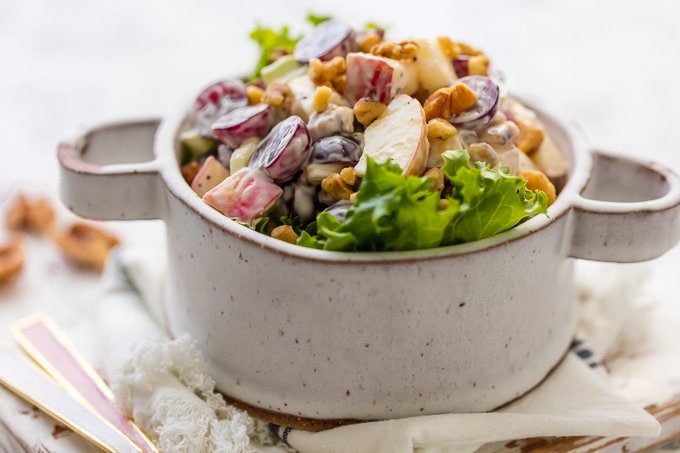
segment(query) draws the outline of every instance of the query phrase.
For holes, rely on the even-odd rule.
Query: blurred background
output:
[[[680,4],[674,0],[636,1],[605,0],[535,1],[423,1],[410,3],[389,1],[231,1],[221,0],[173,1],[163,0],[99,2],[84,0],[0,0],[0,204],[19,186],[56,194],[59,174],[54,149],[61,136],[78,126],[115,118],[157,116],[186,104],[201,86],[216,78],[250,72],[256,59],[256,47],[247,36],[256,23],[290,26],[294,32],[306,31],[305,13],[330,14],[360,26],[370,20],[387,27],[389,36],[396,38],[445,34],[482,48],[505,74],[510,90],[533,96],[558,115],[576,121],[592,146],[660,161],[680,171]],[[161,226],[127,224],[113,227],[134,240]],[[670,272],[680,261],[678,248],[653,265],[658,272]]]

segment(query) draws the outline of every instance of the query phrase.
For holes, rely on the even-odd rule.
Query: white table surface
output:
[[[580,0],[541,2],[534,0],[473,2],[439,1],[416,2],[419,7],[402,7],[393,2],[347,0],[342,2],[297,0],[245,2],[227,0],[175,1],[166,0],[99,2],[83,0],[0,0],[0,204],[14,188],[23,187],[55,195],[58,188],[58,169],[54,148],[60,137],[76,126],[114,118],[156,116],[183,104],[202,84],[225,75],[248,73],[256,58],[255,49],[246,36],[256,21],[302,29],[306,11],[332,14],[358,25],[371,20],[387,26],[392,37],[448,35],[469,42],[485,50],[505,74],[511,91],[531,94],[560,115],[577,121],[593,147],[654,159],[678,171],[680,161],[680,2],[674,0],[641,2]],[[67,326],[74,313],[85,309],[96,292],[96,277],[73,272],[56,254],[31,239],[28,252],[29,262],[24,276],[11,288],[0,289],[0,340],[9,341],[7,326],[20,315],[43,308]],[[626,265],[652,268],[655,288],[670,298],[676,296],[675,279],[680,266],[680,246],[649,265]],[[122,234],[128,243],[140,242],[164,231],[159,222],[117,222],[110,227]],[[30,261],[33,251],[41,256]]]

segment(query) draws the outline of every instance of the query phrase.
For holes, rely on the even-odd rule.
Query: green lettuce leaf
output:
[[[402,175],[399,167],[390,162],[379,164],[368,157],[367,169],[353,205],[342,223],[329,213],[323,212],[301,234],[297,241],[298,245],[325,250],[348,251],[381,251],[423,249],[478,240],[502,232],[535,215],[547,212],[547,197],[544,192],[528,190],[523,179],[510,174],[507,168],[490,168],[484,163],[471,164],[467,150],[443,152],[444,165],[442,169],[451,187],[451,195],[447,197],[448,205],[440,210],[441,194],[433,188],[428,178]]]
[[[297,43],[302,38],[291,36],[288,26],[283,26],[277,31],[272,28],[259,25],[249,34],[250,38],[258,44],[260,48],[260,55],[257,62],[256,68],[252,77],[254,79],[259,77],[261,69],[269,63],[269,58],[273,51],[278,49],[282,49],[288,52],[292,53]]]
[[[350,208],[344,222],[340,222],[330,213],[320,213],[315,224],[316,232],[315,236],[305,231],[298,240],[298,244],[310,247],[345,251],[354,250],[365,251],[421,249],[435,247],[441,244],[446,227],[457,213],[459,208],[457,200],[450,198],[447,208],[439,210],[440,193],[434,190],[428,178],[402,175],[399,167],[390,162],[379,164],[368,158],[366,174],[359,189],[354,205]]]
[[[363,27],[369,30],[377,30],[381,29],[385,30],[386,28],[376,23],[371,21],[372,22],[367,22]]]
[[[316,26],[322,23],[332,19],[332,16],[321,15],[317,15],[309,11],[306,17],[307,22],[308,22],[314,26]]]
[[[460,212],[447,227],[443,242],[445,244],[453,244],[473,241],[488,237],[509,229],[521,222],[538,214],[547,214],[547,195],[543,192],[526,189],[526,180],[509,174],[509,169],[503,167],[492,169],[482,163],[471,165],[467,151],[447,151],[442,154],[444,163],[442,170],[453,186],[453,195],[460,203]]]

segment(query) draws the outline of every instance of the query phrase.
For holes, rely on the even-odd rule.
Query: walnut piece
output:
[[[340,174],[334,173],[326,177],[321,183],[322,190],[336,200],[349,200],[353,191],[352,187],[343,180]]]
[[[249,85],[246,89],[246,94],[248,101],[248,105],[253,105],[261,103],[264,92],[260,87],[253,85]]]
[[[22,230],[39,234],[50,234],[53,229],[55,217],[55,212],[51,202],[47,199],[42,197],[34,200],[30,200],[23,195],[19,195],[6,214],[5,222],[8,229],[16,231]]]
[[[102,270],[105,264],[108,255],[112,248],[119,244],[119,240],[116,236],[89,223],[78,222],[66,231],[55,234],[55,242],[65,256],[78,265],[97,270]]]
[[[488,68],[490,63],[488,58],[485,54],[481,53],[477,55],[469,57],[468,62],[468,75],[473,75],[488,76]]]
[[[341,170],[339,174],[341,179],[348,185],[353,187],[357,182],[357,176],[355,171],[353,167],[346,167]]]
[[[455,136],[458,132],[456,128],[448,121],[442,118],[435,118],[427,122],[427,135],[429,139],[436,139],[447,140]]]
[[[293,96],[290,90],[286,84],[279,80],[273,80],[266,88],[261,97],[261,102],[265,103],[273,107],[281,107],[289,109],[292,103]]]
[[[445,56],[450,59],[454,59],[455,58],[462,53],[461,47],[457,44],[452,41],[449,37],[445,36],[438,36],[437,40],[440,47]]]
[[[386,108],[386,105],[380,102],[367,99],[366,97],[357,101],[354,106],[353,109],[354,114],[357,119],[362,125],[367,126],[383,114]]]
[[[457,45],[460,47],[462,54],[472,56],[482,55],[482,51],[466,43],[462,42],[458,42]]]
[[[319,113],[324,111],[328,107],[330,99],[333,93],[333,91],[330,87],[326,86],[318,86],[313,96],[311,105],[314,110]]]
[[[360,36],[357,40],[357,44],[360,51],[365,53],[369,53],[372,47],[382,41],[382,35],[377,32],[373,31],[364,34]]]
[[[318,59],[311,59],[309,62],[308,74],[311,81],[317,86],[325,86],[332,87],[340,93],[343,93],[346,80],[345,74],[346,70],[346,62],[343,57],[337,56],[330,60],[331,61],[323,62]]]
[[[402,41],[400,42],[384,42],[376,44],[370,49],[370,53],[377,56],[398,60],[414,61],[418,50],[418,44],[413,41]]]
[[[180,170],[183,177],[187,184],[191,184],[193,180],[197,174],[200,169],[200,164],[196,161],[192,161],[180,167]]]
[[[0,246],[0,285],[5,284],[20,273],[24,264],[24,252],[22,240],[19,236],[13,236],[8,243]]]
[[[453,86],[441,88],[432,93],[426,100],[423,106],[426,116],[427,121],[437,118],[441,118],[448,119],[455,115],[460,113],[473,106],[477,101],[477,97],[474,91],[463,83],[459,83]]]
[[[273,229],[271,233],[271,237],[288,242],[294,244],[297,242],[298,235],[290,225],[280,225]]]

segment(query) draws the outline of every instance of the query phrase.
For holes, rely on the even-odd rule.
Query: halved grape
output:
[[[244,83],[237,79],[226,79],[214,83],[205,88],[196,99],[194,104],[193,119],[194,125],[204,134],[208,136],[212,136],[212,131],[210,127],[215,120],[220,116],[240,107],[246,106],[248,102],[246,95],[246,89]]]
[[[247,103],[246,90],[245,85],[241,80],[235,79],[225,79],[213,83],[206,87],[198,96],[195,101],[195,111],[198,111],[209,105],[219,107],[223,100],[234,101],[240,103],[244,101]]]
[[[299,61],[305,63],[314,58],[318,58],[324,61],[329,60],[337,56],[344,56],[348,53],[356,50],[356,42],[354,38],[354,31],[348,24],[335,20],[328,20],[318,25],[296,45],[294,53],[295,58]]]
[[[477,102],[470,108],[450,118],[450,122],[456,126],[468,129],[479,129],[487,125],[493,118],[497,110],[499,102],[499,86],[489,78],[482,76],[468,76],[460,79],[455,83],[463,83],[473,90],[477,96]]]
[[[264,136],[268,128],[270,113],[270,106],[266,104],[256,104],[256,105],[241,107],[233,110],[219,117],[211,126],[213,132],[216,138],[233,148],[237,148],[247,139],[253,137],[260,137]]]
[[[311,151],[311,138],[306,126],[299,116],[290,116],[275,126],[270,132],[258,145],[253,153],[249,165],[251,169],[264,168],[271,178],[278,182],[285,181],[294,175],[307,160]]]
[[[361,146],[354,140],[340,135],[333,136],[322,138],[313,144],[309,162],[317,164],[334,163],[345,163],[353,165],[358,162],[361,155]]]
[[[343,222],[345,220],[348,210],[352,207],[353,203],[349,201],[345,200],[341,200],[325,209],[323,212],[327,212],[335,217],[339,222]]]
[[[242,169],[223,180],[222,182],[204,195],[202,199],[211,206],[229,217],[235,217],[244,222],[250,223],[255,219],[264,215],[272,208],[283,192],[281,188],[271,180],[263,169],[242,168]]]

